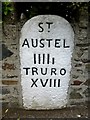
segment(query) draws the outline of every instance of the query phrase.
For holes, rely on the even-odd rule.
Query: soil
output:
[[[65,118],[64,120],[67,120],[69,118],[78,118],[89,120],[89,114],[90,108],[86,105],[82,104],[84,105],[77,105],[70,107],[64,108],[57,110],[59,109],[55,110],[27,110],[20,108],[3,108],[2,111],[2,120],[11,120],[15,119],[16,120],[23,120],[21,119],[28,120],[26,119],[33,120],[38,120],[36,119],[41,120],[54,120],[58,119]]]

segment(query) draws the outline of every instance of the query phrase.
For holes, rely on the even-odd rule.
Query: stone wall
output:
[[[20,76],[20,65],[19,50],[19,46],[20,32],[23,25],[27,20],[25,19],[22,20],[17,22],[12,23],[4,22],[2,28],[2,58],[0,58],[0,62],[2,62],[2,94],[1,92],[2,96],[0,94],[0,101],[3,102],[3,105],[7,105],[11,107],[23,106],[22,105],[22,97],[21,93]],[[71,79],[69,90],[69,100],[68,104],[69,106],[74,105],[77,103],[79,103],[79,104],[83,102],[84,104],[88,99],[88,89],[89,79],[88,75],[90,71],[90,59],[88,56],[88,52],[90,44],[88,38],[87,39],[88,24],[88,9],[86,6],[83,11],[82,9],[80,12],[79,20],[77,22],[73,20],[71,23],[75,33],[75,43],[73,56],[72,60],[72,64]]]
[[[84,13],[81,9],[78,23],[74,23],[73,26],[75,33],[75,46],[73,55],[72,70],[71,79],[72,77],[70,85],[70,104],[77,103],[77,102],[79,103],[84,102],[88,100],[88,85],[90,84],[89,81],[89,71],[90,59],[88,55],[90,44],[88,37],[88,12],[87,8],[84,8]]]

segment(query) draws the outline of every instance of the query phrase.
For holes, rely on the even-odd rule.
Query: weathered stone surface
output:
[[[90,86],[90,79],[87,79],[84,83],[84,85]]]
[[[77,63],[73,66],[77,67],[81,67],[83,65],[81,63]]]
[[[9,94],[10,94],[10,89],[6,88],[7,87],[2,87],[2,95]]]
[[[18,84],[17,84],[13,86],[12,85],[10,91],[12,95],[18,96],[19,94],[18,88]]]
[[[16,41],[17,34],[17,30],[16,25],[6,24],[4,22],[4,27],[3,31],[5,36],[8,41],[10,40],[10,42],[13,37],[12,43],[15,39]],[[9,44],[10,44],[10,43],[9,42]]]
[[[88,88],[82,93],[85,94],[86,97],[89,97],[90,95],[90,88]]]
[[[74,91],[70,93],[70,99],[82,99],[83,97],[81,94]]]
[[[83,52],[87,50],[88,51],[89,51],[89,47],[82,47],[81,49]]]
[[[81,69],[77,69],[77,71],[79,74],[83,74],[83,70]]]
[[[76,79],[80,76],[78,75],[74,75],[73,73],[72,78],[74,78]]]
[[[13,64],[5,63],[2,65],[2,69],[5,70],[9,69],[10,70],[15,70],[15,65]]]
[[[84,6],[84,8],[80,10],[80,15],[79,20],[80,18],[79,27],[82,28],[87,29],[88,23],[88,6],[86,9]]]
[[[88,25],[87,19],[84,23],[83,20],[82,21],[80,21],[79,26],[81,28],[87,29],[87,25]],[[88,19],[88,18],[87,18]]]
[[[83,55],[81,57],[81,61],[85,63],[90,62],[90,59],[88,55],[89,55],[88,51],[85,51]]]
[[[83,50],[82,52],[79,47],[76,47],[75,51],[74,49],[73,59],[77,62],[81,61],[80,60],[80,58],[83,54]]]
[[[80,61],[80,58],[74,58],[75,61],[78,62]]]
[[[83,52],[81,50],[77,52],[77,56],[80,58],[83,54]]]
[[[52,109],[64,107],[67,103],[68,99],[67,96],[70,78],[71,64],[71,59],[73,51],[74,41],[74,33],[72,28],[70,24],[63,18],[58,16],[52,15],[41,15],[33,18],[26,22],[22,29],[21,33],[20,44],[20,49],[21,69],[21,83],[22,87],[23,103],[24,107],[28,109]],[[52,71],[53,67],[55,72],[57,73],[52,74]],[[61,73],[61,70],[59,70],[63,68],[63,73]],[[40,72],[42,68],[44,73]],[[45,69],[47,69],[46,75],[45,73]],[[27,72],[26,68],[27,69],[29,70]],[[35,72],[36,70],[37,68],[37,72]],[[49,42],[46,41],[50,40],[49,41]]]
[[[81,29],[79,33],[77,42],[77,44],[79,40],[80,44],[85,44],[88,43],[86,44],[90,43],[87,38],[87,33],[86,29]]]
[[[77,79],[78,77],[83,76],[83,72],[84,68],[82,66],[80,69],[76,68],[73,69],[72,74],[72,78],[73,78]]]
[[[86,67],[86,71],[90,72],[90,63],[88,63],[84,66]]]

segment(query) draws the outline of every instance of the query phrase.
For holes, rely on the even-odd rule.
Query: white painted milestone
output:
[[[63,18],[59,16],[53,15],[41,15],[34,17],[27,21],[23,27],[21,32],[20,45],[20,52],[21,72],[21,80],[23,103],[24,108],[31,109],[58,109],[65,106],[67,104],[68,100],[68,91],[70,79],[71,64],[71,60],[73,51],[74,43],[74,33],[72,28],[68,21]]]

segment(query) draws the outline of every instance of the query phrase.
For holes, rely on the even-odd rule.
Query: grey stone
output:
[[[89,55],[88,51],[85,51],[81,57],[82,62],[86,63],[90,61],[90,59],[88,55]]]
[[[77,63],[73,66],[77,67],[81,67],[83,65],[81,63]]]
[[[0,60],[2,60],[6,58],[11,56],[12,54],[13,56],[13,52],[10,51],[5,44],[1,44],[3,45],[0,45],[0,47],[2,50],[2,52],[0,52]]]
[[[74,91],[70,93],[70,99],[82,99],[83,97],[81,94]]]
[[[90,95],[90,88],[88,88],[82,93],[87,97],[89,97]]]
[[[3,95],[8,94],[10,94],[10,90],[8,88],[2,87],[2,93]]]

